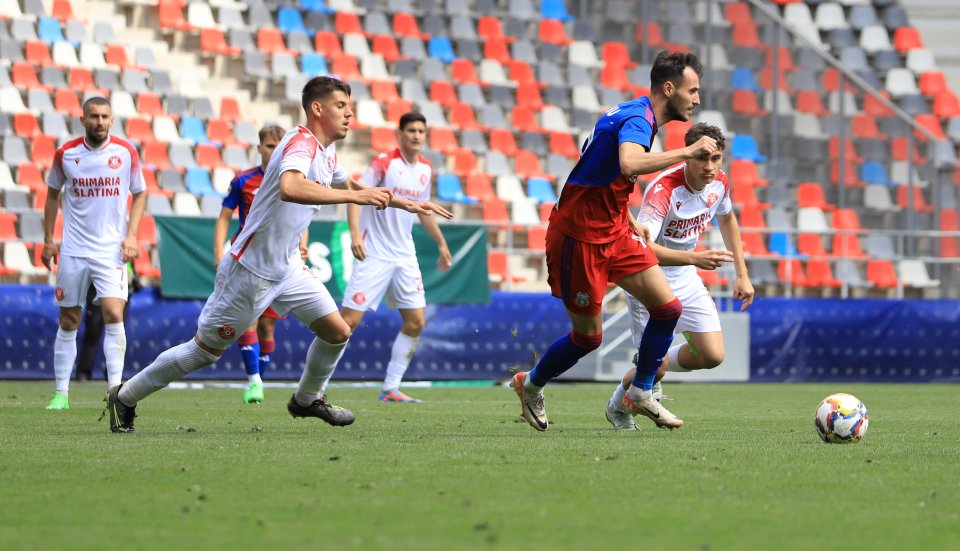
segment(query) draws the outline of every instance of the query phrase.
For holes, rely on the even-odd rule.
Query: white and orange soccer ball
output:
[[[817,408],[814,421],[817,433],[824,442],[831,443],[842,443],[859,442],[865,435],[868,428],[869,414],[865,405],[857,397],[844,393],[837,393],[829,396],[822,401]]]

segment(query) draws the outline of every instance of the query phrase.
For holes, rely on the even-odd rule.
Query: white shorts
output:
[[[56,280],[55,299],[55,304],[64,308],[71,308],[85,305],[88,289],[92,281],[97,293],[97,297],[93,303],[99,304],[101,298],[116,298],[124,301],[128,300],[128,270],[124,264],[115,259],[79,257],[60,255],[58,272]]]
[[[320,279],[305,266],[280,281],[272,281],[259,277],[245,268],[230,255],[225,255],[217,270],[214,292],[208,299],[198,319],[198,334],[202,342],[211,347],[221,349],[229,348],[239,337],[267,308],[271,307],[281,316],[289,313],[306,326],[338,310],[337,305]]]
[[[344,293],[343,306],[357,311],[376,310],[386,294],[390,307],[398,309],[414,309],[425,308],[426,304],[420,269],[416,257],[401,261],[367,258],[366,260],[354,263],[351,277]]]
[[[685,285],[674,291],[682,305],[683,310],[674,333],[688,332],[698,333],[721,332],[721,327],[716,304],[701,280],[699,285]],[[631,318],[631,330],[634,344],[639,347],[641,338],[649,317],[649,312],[640,302],[632,296],[628,295],[628,306]]]

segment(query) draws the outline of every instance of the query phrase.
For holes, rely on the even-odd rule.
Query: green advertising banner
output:
[[[419,224],[414,224],[413,234],[427,299],[430,304],[467,304],[488,303],[490,299],[487,263],[488,236],[486,227],[481,225],[442,224],[441,228],[454,260],[452,268],[444,273],[437,269],[438,251],[435,244]],[[213,260],[213,229],[216,218],[194,217],[156,216],[162,292],[164,296],[174,298],[206,298],[211,294],[214,283],[215,268]],[[347,221],[313,221],[309,228],[309,252],[307,265],[316,271],[335,299],[340,302],[354,261],[350,248],[350,237]],[[227,233],[231,236],[237,231],[237,220],[233,219]]]

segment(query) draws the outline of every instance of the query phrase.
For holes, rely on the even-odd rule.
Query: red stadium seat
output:
[[[844,142],[844,158],[848,161],[858,163],[863,162],[863,158],[858,155],[853,142],[850,138],[846,138]],[[835,136],[830,138],[828,145],[828,154],[831,160],[836,160],[840,158],[840,141],[839,137]]]
[[[74,117],[78,117],[82,115],[82,107],[76,92],[71,89],[62,88],[54,91],[54,107],[59,112]]]
[[[328,58],[337,55],[343,54],[341,43],[339,37],[335,33],[328,31],[318,31],[315,36],[315,48],[316,52],[323,55]]]
[[[399,99],[399,94],[396,86],[394,82],[386,80],[381,80],[379,81],[375,81],[370,84],[371,95],[374,100],[379,102],[382,104],[388,104]]]
[[[923,41],[919,31],[913,27],[899,27],[894,31],[893,44],[897,51],[904,54],[910,50],[924,47]]]
[[[176,2],[160,0],[158,7],[159,23],[162,30],[169,31],[191,31],[195,28],[188,23],[184,16],[182,6]]]
[[[800,261],[796,259],[785,259],[778,262],[778,276],[781,282],[788,283],[794,286],[801,287],[805,287],[809,286],[803,267]]]
[[[535,132],[542,133],[543,131],[537,120],[535,112],[526,107],[518,105],[513,108],[511,120],[513,125],[516,130],[524,132]]]
[[[378,54],[388,63],[392,63],[402,58],[396,39],[390,35],[375,35],[372,39],[372,53]]]
[[[916,115],[915,122],[930,132],[937,140],[945,140],[946,138],[943,132],[943,128],[940,121],[935,115],[927,113]],[[914,131],[914,135],[917,140],[926,141],[926,137],[918,131]]]
[[[631,85],[626,69],[622,66],[616,66],[608,65],[601,70],[600,77],[600,82],[603,86],[617,90],[623,91],[629,89]]]
[[[510,216],[505,201],[495,197],[492,197],[482,201],[482,205],[483,219],[488,225],[503,226],[510,224]]]
[[[451,81],[437,80],[430,84],[429,96],[431,101],[435,102],[446,108],[449,108],[459,101],[457,95],[456,89]]]
[[[566,35],[566,30],[562,21],[553,19],[542,19],[539,24],[538,35],[541,42],[561,46],[566,46],[573,41]]]
[[[853,136],[857,138],[874,139],[886,139],[885,135],[881,133],[873,116],[865,114],[860,115],[856,115],[851,118],[851,131]]]
[[[430,37],[421,33],[416,19],[413,14],[409,13],[398,12],[394,14],[392,23],[394,34],[400,37],[411,37],[419,39],[426,39]]]
[[[942,209],[940,212],[940,230],[954,232],[960,230],[960,216],[956,209]],[[942,257],[953,258],[960,256],[960,237],[954,236],[944,237],[940,239],[940,254]]]
[[[41,134],[34,137],[32,142],[31,159],[34,163],[40,166],[45,170],[49,170],[52,165],[55,152],[57,148],[56,143],[56,137]]]
[[[927,96],[934,96],[938,93],[944,90],[949,90],[945,75],[942,71],[932,70],[921,74],[918,79],[918,87],[921,93]]]
[[[41,133],[40,125],[36,117],[32,113],[26,112],[14,114],[14,132],[16,136],[28,139],[32,139]]]
[[[925,199],[922,191],[919,187],[913,186],[913,198],[913,209],[918,212],[923,212],[927,213],[935,211],[934,207],[927,203]],[[905,185],[897,185],[897,204],[904,209],[908,208],[908,201],[910,197],[909,187]]]
[[[516,95],[517,105],[527,109],[531,109],[535,111],[539,111],[545,106],[540,92],[540,88],[536,83],[526,82],[518,85]]]
[[[213,28],[205,28],[200,30],[200,48],[202,52],[218,55],[233,56],[238,56],[242,51],[240,48],[229,45],[222,30]]]
[[[492,185],[491,176],[481,173],[473,173],[466,178],[465,187],[465,192],[468,196],[477,198],[482,203],[491,200],[496,200],[496,195]]]
[[[537,81],[529,64],[523,61],[513,60],[507,64],[509,71],[509,79],[518,83],[518,84],[526,84],[535,83],[538,85],[542,84]]]
[[[244,120],[240,112],[239,103],[237,99],[232,97],[222,97],[220,105],[220,118],[232,123],[236,123],[238,121]]]
[[[545,251],[546,226],[531,226],[527,228],[527,248],[536,251]]]
[[[125,48],[119,44],[107,44],[104,54],[105,62],[109,65],[113,65],[124,70],[132,67],[129,62]]]
[[[551,132],[549,138],[549,146],[551,153],[556,154],[573,159],[578,159],[581,154],[575,143],[573,135],[567,132]]]
[[[51,12],[52,17],[62,22],[70,21],[76,19],[72,6],[69,0],[54,0],[52,5]]]
[[[159,269],[154,266],[152,262],[149,248],[141,244],[139,256],[134,261],[134,271],[140,276],[152,279],[157,279],[161,277],[161,273]]]
[[[349,33],[365,34],[363,30],[358,14],[342,11],[336,13],[334,23],[337,34],[342,35]]]
[[[779,56],[778,60],[779,69],[783,71],[792,71],[796,68],[789,48],[784,46],[779,46]],[[766,50],[765,63],[768,67],[772,67],[773,55],[772,57],[773,47],[767,47]]]
[[[153,216],[149,214],[144,214],[139,225],[137,238],[140,243],[155,246],[157,242],[157,233],[155,220]]]
[[[506,37],[504,36],[500,20],[496,17],[487,15],[479,18],[477,25],[477,32],[479,36],[487,42],[496,41],[501,41],[512,42],[516,39],[512,37]]]
[[[217,146],[211,143],[207,143],[205,144],[198,144],[196,147],[197,164],[201,167],[211,170],[225,165],[222,160],[220,150]]]
[[[510,41],[502,38],[497,39],[489,39],[484,43],[483,52],[483,58],[493,60],[505,65],[509,64],[512,60],[508,45]]]
[[[894,112],[873,95],[871,94],[865,94],[864,99],[864,104],[863,109],[865,114],[874,117],[889,117],[894,116]],[[888,100],[891,100],[888,92],[881,92],[881,96]]]
[[[137,98],[137,109],[139,114],[150,120],[155,117],[167,115],[164,111],[160,97],[154,93],[148,92],[141,92]]]
[[[490,148],[491,150],[500,152],[509,157],[513,157],[516,153],[518,149],[514,134],[510,129],[491,129],[490,134]]]
[[[333,58],[332,72],[339,76],[343,81],[352,80],[363,80],[356,58],[347,54],[342,54]]]
[[[482,129],[477,120],[472,106],[468,104],[458,102],[453,105],[450,110],[450,124],[461,130],[480,130]]]
[[[727,21],[732,24],[741,24],[748,23],[755,26],[756,24],[752,16],[752,12],[748,3],[740,1],[725,4],[725,10],[724,14]]]
[[[454,165],[453,172],[460,177],[467,177],[477,171],[478,162],[475,154],[470,149],[461,149],[454,154]],[[480,198],[477,194],[471,193],[468,188],[467,193],[468,196]]]
[[[833,255],[841,258],[858,259],[866,258],[867,256],[863,251],[857,235],[848,233],[835,233],[832,238],[832,244],[831,248]]]
[[[458,58],[453,60],[450,65],[451,77],[453,81],[465,84],[479,84],[479,80],[476,73],[475,63],[472,59]]]
[[[772,67],[767,66],[760,72],[760,86],[767,90],[771,89],[773,85],[772,76]],[[787,71],[781,66],[778,71],[779,74],[778,89],[782,90],[791,91],[791,88],[787,76]]]
[[[16,228],[18,217],[16,213],[0,211],[0,241],[13,241],[19,239]]]
[[[797,246],[797,250],[800,254],[810,256],[817,257],[828,256],[823,246],[820,234],[805,233],[801,233],[798,235]]]
[[[733,45],[738,47],[753,48],[755,49],[761,47],[762,43],[759,36],[756,23],[747,22],[741,23],[732,23],[732,41]]]
[[[45,42],[37,40],[27,40],[25,45],[24,54],[27,62],[43,67],[54,64],[51,56],[49,47]]]
[[[213,142],[222,146],[228,145],[232,145],[236,143],[230,123],[222,119],[218,119],[212,118],[207,121],[207,130],[208,138]]]
[[[92,73],[89,69],[78,67],[74,67],[70,69],[68,81],[71,88],[78,92],[101,92],[94,82]]]
[[[37,193],[41,191],[45,192],[47,187],[40,168],[33,164],[29,163],[23,163],[18,167],[17,176],[17,184],[28,187],[33,193]]]
[[[948,89],[943,89],[934,96],[933,101],[932,110],[934,115],[943,120],[949,119],[955,117],[960,116],[960,101],[956,95]]]
[[[908,154],[909,144],[906,136],[900,136],[892,138],[891,142],[891,156],[892,160],[901,161],[906,161],[908,158]],[[913,152],[914,162],[918,164],[924,164],[929,160],[920,154],[916,142],[913,147]]]
[[[822,104],[822,100],[818,92],[814,90],[800,90],[796,92],[795,104],[796,110],[803,113],[812,114],[821,117],[831,114]]]
[[[150,122],[144,118],[131,117],[127,119],[126,134],[129,139],[144,145],[152,143],[156,141]]]
[[[763,214],[761,211],[754,209],[743,209],[738,212],[738,219],[739,225],[743,228],[766,229],[767,227]]]
[[[732,201],[735,206],[744,209],[752,210],[756,209],[761,210],[766,210],[770,208],[770,204],[766,202],[760,202],[757,197],[754,187],[743,185],[733,187],[732,192]]]
[[[385,127],[375,127],[371,129],[371,148],[376,152],[385,152],[394,150],[398,147],[395,130]],[[433,133],[440,127],[436,127],[431,132],[431,140]]]
[[[807,266],[807,284],[814,287],[837,288],[841,287],[843,283],[834,277],[832,270],[828,261],[820,259],[813,259],[808,261]]]
[[[533,152],[521,149],[517,151],[515,158],[515,171],[516,175],[523,179],[534,178],[532,177],[545,178],[551,181],[555,181],[556,177],[546,173],[542,170],[539,157]]]
[[[879,260],[875,259],[867,262],[866,271],[866,279],[876,287],[883,288],[896,288],[898,281],[893,264],[888,260]]]
[[[823,188],[818,182],[803,182],[798,184],[797,195],[797,200],[798,206],[802,208],[807,207],[815,207],[825,211],[831,211],[835,209],[835,205],[827,203]]]
[[[855,210],[848,208],[838,208],[832,213],[831,220],[831,225],[834,230],[856,230],[861,231],[864,229],[860,223],[859,218]]]
[[[269,55],[278,54],[285,54],[296,55],[296,51],[287,49],[284,42],[283,36],[279,29],[271,27],[263,27],[258,30],[257,37],[257,46],[259,50]]]
[[[455,134],[452,128],[439,126],[431,129],[429,133],[429,138],[430,148],[445,155],[449,155],[455,153],[459,148]]]
[[[412,101],[402,99],[398,99],[388,104],[387,111],[387,120],[394,124],[398,124],[401,117],[412,110]]]
[[[760,178],[756,165],[753,160],[745,159],[733,159],[730,164],[730,171],[729,175],[733,186],[744,185],[752,187],[767,187],[768,181]]]
[[[549,223],[550,215],[555,209],[556,203],[541,203],[540,208],[540,213],[541,221],[545,224]]]
[[[834,92],[839,90],[839,80],[840,74],[837,69],[831,67],[824,70],[822,77],[822,85],[825,90],[829,92]],[[856,93],[857,92],[848,81],[846,83],[846,88],[848,92]]]
[[[152,166],[157,171],[172,168],[169,158],[167,148],[167,144],[164,142],[152,141],[154,142],[145,143],[143,147],[142,162],[146,165]]]
[[[755,256],[772,256],[767,247],[762,235],[758,233],[749,231],[742,231],[741,238],[745,254]]]
[[[764,116],[769,113],[760,106],[758,99],[755,92],[751,90],[741,89],[733,91],[731,98],[731,107],[735,113],[746,116]]]
[[[11,80],[14,85],[21,89],[42,89],[46,88],[40,82],[35,68],[33,64],[29,62],[18,62],[13,64],[11,71]]]
[[[647,44],[651,47],[657,48],[664,47],[668,45],[664,38],[659,24],[655,21],[648,21],[645,29],[643,22],[638,22],[635,27],[634,36],[636,43],[641,43],[646,35]]]

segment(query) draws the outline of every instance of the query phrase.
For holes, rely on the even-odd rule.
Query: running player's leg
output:
[[[275,331],[277,319],[274,315],[270,315],[272,309],[268,309],[258,320],[256,330],[260,346],[259,368],[259,372],[262,378],[269,370],[272,359],[272,355],[275,350]]]
[[[84,259],[61,255],[57,277],[57,286],[55,292],[55,304],[60,307],[58,331],[54,343],[54,362],[55,390],[47,407],[54,410],[69,409],[68,395],[70,378],[77,355],[77,333],[82,315],[82,309],[90,282],[90,275]]]
[[[124,322],[124,308],[129,297],[128,280],[129,274],[125,265],[118,260],[89,259],[88,264],[93,285],[96,290],[97,296],[93,303],[98,303],[103,315],[104,325],[104,338],[103,345],[107,374],[107,388],[119,385],[123,375],[126,340]]]
[[[426,304],[420,269],[414,258],[396,268],[390,285],[387,292],[388,298],[400,312],[402,319],[402,326],[393,344],[390,358],[380,396],[380,401],[417,403],[421,401],[410,397],[400,391],[399,387],[403,376],[410,364],[425,323],[424,313]]]

